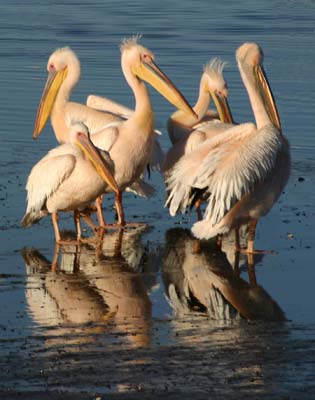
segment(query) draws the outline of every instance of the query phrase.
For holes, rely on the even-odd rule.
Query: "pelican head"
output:
[[[281,132],[281,124],[279,115],[275,101],[265,72],[262,64],[264,56],[262,50],[258,44],[254,43],[245,43],[239,47],[236,52],[236,58],[239,65],[241,64],[244,67],[252,69],[254,77],[258,90],[265,105],[266,111],[272,124]]]
[[[139,37],[133,37],[122,41],[121,48],[122,57],[121,60],[122,68],[127,79],[130,73],[138,78],[147,82],[152,86],[164,97],[177,108],[194,117],[197,118],[197,116],[184,97],[170,80],[155,63],[155,58],[152,52],[138,43]]]
[[[64,80],[68,77],[69,83],[69,87],[71,88],[78,82],[80,75],[80,63],[75,53],[68,47],[64,47],[56,50],[49,58],[47,65],[48,76],[46,82],[39,105],[35,122],[33,136],[34,140],[38,137],[45,125],[52,111],[56,97]],[[69,73],[69,69],[71,69],[71,73]]]
[[[118,193],[119,189],[115,179],[114,178],[111,169],[113,170],[113,164],[109,166],[109,159],[105,160],[100,154],[99,150],[95,147],[89,137],[89,132],[86,126],[80,122],[76,122],[71,124],[70,131],[70,142],[80,148],[83,153],[90,161],[98,173],[108,185],[115,193]]]
[[[232,123],[233,121],[227,99],[228,95],[228,87],[226,82],[223,76],[223,69],[227,62],[223,62],[220,58],[213,58],[210,62],[206,64],[201,80],[201,90],[202,90],[210,94],[216,106],[221,121],[227,123]]]

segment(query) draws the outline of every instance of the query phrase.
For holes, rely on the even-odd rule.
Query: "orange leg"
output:
[[[55,212],[51,214],[53,226],[54,227],[55,239],[56,243],[60,243],[61,242],[61,238],[59,230],[58,221],[58,213]]]
[[[80,212],[76,210],[74,210],[74,219],[76,230],[77,236],[77,240],[80,241],[82,233],[80,221]]]
[[[198,221],[201,221],[203,219],[202,212],[200,206],[201,208],[201,203],[202,203],[201,199],[198,199],[195,204],[195,206],[197,214]]]
[[[249,224],[248,237],[247,253],[253,254],[254,252],[254,243],[256,230],[257,222],[258,222],[257,219],[252,219]]]
[[[80,214],[87,225],[91,227],[94,231],[98,231],[99,226],[95,224],[92,219],[90,215],[85,213],[86,212],[81,212]]]
[[[103,216],[102,207],[103,196],[99,196],[95,201],[96,208],[97,212],[98,219],[100,227],[105,228],[106,224]]]
[[[256,229],[258,221],[257,219],[251,219],[249,223],[248,233],[248,237],[247,248],[245,249],[241,249],[239,250],[243,253],[250,254],[270,254],[274,253],[274,251],[262,250],[255,250],[254,248],[254,244]]]
[[[124,213],[122,205],[122,192],[120,191],[117,192],[115,196],[115,204],[118,216],[118,223],[120,226],[124,226],[125,224]]]

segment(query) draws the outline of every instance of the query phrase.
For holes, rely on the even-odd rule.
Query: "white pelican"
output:
[[[88,137],[88,131],[82,123],[75,123],[70,130],[70,143],[61,145],[53,149],[34,166],[28,178],[26,187],[28,203],[26,213],[22,221],[22,226],[30,226],[49,213],[51,214],[57,243],[62,243],[58,226],[58,212],[73,210],[77,229],[77,238],[79,242],[81,237],[80,218],[80,212],[105,191],[108,187],[117,194],[119,189],[112,175],[114,171],[114,166],[107,152],[98,152]],[[120,219],[123,219],[123,212],[120,206],[119,200],[115,200]]]
[[[175,111],[168,120],[168,131],[170,139],[173,145],[167,153],[163,165],[163,169],[164,177],[167,178],[170,174],[172,169],[178,160],[185,154],[191,152],[202,143],[208,139],[232,126],[232,118],[227,100],[228,90],[226,82],[223,76],[223,70],[225,63],[217,58],[213,58],[205,67],[200,82],[198,99],[193,109],[198,116],[198,121],[194,120],[191,115],[180,110]],[[208,108],[210,103],[211,98],[214,100],[218,113]]]
[[[228,87],[223,75],[224,62],[218,58],[214,58],[204,67],[204,71],[201,77],[199,88],[199,95],[196,103],[193,108],[198,116],[198,121],[194,120],[189,114],[179,110],[175,111],[168,120],[168,129],[169,137],[173,145],[168,151],[165,156],[162,171],[166,181],[172,173],[173,168],[183,155],[191,152],[197,148],[201,143],[233,126],[233,122],[227,100],[228,92]],[[201,199],[195,204],[197,212],[198,220],[202,219],[202,215],[200,209]],[[214,100],[218,113],[208,108],[210,104],[211,98]]]
[[[82,121],[88,128],[91,134],[91,139],[96,146],[103,150],[108,151],[115,165],[115,178],[121,192],[133,184],[139,184],[141,176],[144,172],[152,151],[154,140],[153,130],[154,126],[154,117],[148,92],[143,80],[148,82],[176,107],[194,115],[193,111],[184,98],[172,83],[154,62],[154,56],[149,50],[137,43],[137,38],[133,38],[122,41],[121,49],[121,64],[124,75],[135,96],[135,111],[129,119],[122,122],[117,120],[117,116],[112,116],[114,122],[108,125],[108,115],[78,103],[69,102],[69,98],[73,88],[78,81],[80,74],[79,61],[73,52],[68,48],[59,49],[50,56],[47,66],[49,74],[39,107],[35,123],[34,138],[38,136],[50,115],[55,134],[59,142],[68,142],[69,134],[65,122],[66,116],[71,116],[72,120]]]
[[[210,238],[220,234],[224,234],[235,228],[237,233],[239,227],[245,223],[249,223],[249,232],[247,248],[247,253],[253,253],[256,226],[258,219],[267,214],[279,197],[288,180],[290,168],[290,152],[288,142],[282,133],[279,116],[274,99],[262,66],[263,54],[261,49],[256,43],[245,43],[237,50],[236,55],[238,65],[243,82],[248,93],[256,122],[256,127],[253,123],[240,124],[205,142],[193,152],[184,156],[176,165],[168,182],[168,188],[170,192],[167,202],[170,208],[171,215],[175,215],[179,207],[183,211],[195,200],[194,191],[200,191],[208,196],[208,204],[203,220],[196,223],[192,226],[192,231],[197,238]],[[240,245],[236,239],[236,248]]]
[[[227,124],[233,123],[227,100],[228,92],[228,87],[223,75],[223,69],[226,63],[218,58],[214,58],[204,67],[199,86],[199,95],[196,103],[193,109],[198,116],[197,120],[187,113],[180,110],[175,111],[168,120],[168,131],[170,139],[173,145],[196,132],[199,137],[202,133],[202,138],[198,137],[197,141],[205,140],[218,130],[226,130],[228,126],[221,127],[221,129],[215,124],[220,121]],[[208,109],[212,98],[218,112]],[[213,124],[208,123],[213,122]]]

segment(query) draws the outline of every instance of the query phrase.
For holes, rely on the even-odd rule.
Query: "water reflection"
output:
[[[168,230],[166,234],[166,245],[163,261],[163,278],[166,292],[173,308],[178,315],[184,315],[193,311],[208,314],[211,319],[228,321],[241,318],[274,321],[280,321],[285,320],[285,315],[280,307],[257,281],[253,256],[250,256],[242,268],[238,265],[240,260],[236,258],[232,266],[225,253],[221,251],[211,242],[199,241],[192,237],[189,231],[177,228]],[[241,270],[246,266],[248,281],[241,277]],[[229,255],[231,260],[231,252]]]
[[[65,337],[74,343],[80,344],[95,341],[95,336],[105,332],[109,332],[133,347],[145,346],[150,343],[151,304],[141,274],[136,272],[140,262],[143,249],[141,245],[141,230],[134,230],[129,232],[119,231],[105,234],[102,241],[81,245],[70,245],[56,246],[55,252],[52,262],[47,259],[36,249],[23,249],[22,255],[26,265],[27,276],[26,295],[29,312],[34,322],[48,328],[48,335],[55,337],[45,345],[52,345]]]

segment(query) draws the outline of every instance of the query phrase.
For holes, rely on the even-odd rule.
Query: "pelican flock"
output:
[[[27,210],[21,224],[28,226],[50,213],[52,217],[56,241],[62,242],[58,225],[58,213],[62,211],[73,211],[77,233],[77,241],[81,240],[80,216],[85,213],[85,208],[95,201],[100,227],[106,227],[102,212],[102,194],[114,192],[119,225],[123,227],[125,220],[122,204],[122,193],[128,189],[149,198],[154,189],[143,179],[146,168],[154,159],[161,163],[161,151],[155,129],[153,109],[146,84],[148,83],[178,109],[167,120],[167,125],[171,146],[167,151],[162,170],[167,194],[166,204],[172,217],[179,211],[184,213],[193,206],[199,207],[198,220],[191,229],[197,239],[209,239],[235,230],[236,236],[235,249],[255,253],[254,242],[257,221],[269,212],[283,191],[290,173],[290,153],[289,144],[282,131],[277,107],[263,68],[263,50],[255,43],[245,43],[236,50],[236,58],[240,74],[252,107],[255,123],[234,123],[228,103],[228,87],[223,74],[225,63],[218,58],[213,59],[205,66],[200,80],[198,99],[192,108],[185,98],[155,62],[154,54],[139,43],[138,36],[123,40],[120,48],[122,72],[134,96],[135,106],[133,110],[106,97],[92,95],[88,96],[86,105],[70,101],[71,95],[80,78],[80,63],[76,54],[68,47],[58,49],[50,55],[47,65],[48,75],[36,116],[33,137],[37,138],[50,118],[56,138],[61,145],[52,150],[33,167],[27,182]],[[245,250],[240,248],[238,237],[239,228],[246,223],[249,227],[248,243]],[[217,110],[208,109],[212,99]],[[204,212],[200,209],[201,202],[206,203]]]
[[[50,115],[52,124],[57,140],[61,143],[67,143],[69,139],[69,128],[67,124],[67,119],[83,122],[88,128],[90,133],[92,142],[99,148],[108,152],[115,165],[114,177],[119,187],[118,200],[121,204],[121,193],[130,186],[134,185],[145,193],[146,188],[142,182],[141,178],[151,157],[155,140],[154,129],[154,116],[149,95],[144,81],[148,82],[170,102],[187,113],[195,114],[185,99],[168,78],[155,63],[153,53],[138,43],[138,38],[132,38],[123,41],[121,47],[121,65],[124,76],[135,97],[135,110],[130,118],[124,119],[110,112],[105,113],[82,104],[69,101],[70,95],[80,76],[80,63],[74,52],[68,48],[57,49],[49,58],[47,65],[48,77],[38,109],[33,136],[37,138]],[[101,216],[100,200],[95,204]],[[120,219],[119,223],[123,225],[125,220]],[[106,225],[101,218],[100,224]],[[109,186],[107,192],[112,190]]]

